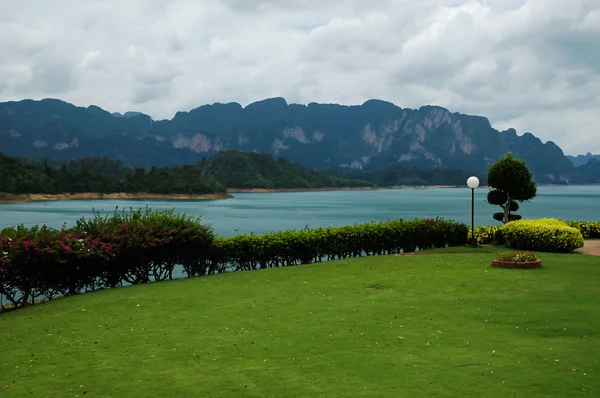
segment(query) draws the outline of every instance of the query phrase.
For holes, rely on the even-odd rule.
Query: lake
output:
[[[445,188],[415,189],[411,188],[369,191],[344,191],[281,193],[236,193],[234,199],[211,201],[151,200],[86,200],[34,202],[10,204],[0,204],[0,228],[18,224],[32,225],[43,224],[58,228],[65,222],[70,226],[82,216],[91,217],[93,208],[105,214],[113,211],[118,204],[120,209],[131,206],[137,208],[148,206],[155,210],[175,208],[176,211],[192,215],[203,215],[204,222],[212,224],[217,235],[226,236],[249,232],[262,233],[292,229],[314,228],[324,226],[336,226],[399,218],[410,219],[417,217],[434,218],[438,216],[471,224],[471,193],[469,188]],[[600,221],[600,185],[583,186],[538,186],[538,196],[531,202],[523,203],[518,213],[525,218],[551,217],[572,220]],[[475,225],[499,225],[492,217],[493,212],[500,211],[500,207],[489,205],[485,200],[488,189],[480,188],[475,190]]]

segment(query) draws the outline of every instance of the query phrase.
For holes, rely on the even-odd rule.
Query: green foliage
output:
[[[564,222],[553,219],[541,219],[539,220],[523,220],[510,222],[502,227],[502,233],[507,245],[515,249],[552,252],[570,252],[578,248],[583,247],[584,242],[581,232],[576,228],[570,226]]]
[[[371,182],[351,179],[346,179],[329,176],[321,172],[313,171],[305,168],[284,158],[274,159],[271,155],[265,154],[235,151],[224,151],[199,163],[207,174],[214,177],[229,188],[237,188],[252,189],[256,188],[273,189],[298,188],[302,189],[340,187],[366,187],[373,186]]]
[[[307,189],[316,188],[365,187],[374,186],[371,182],[332,177],[323,173],[309,170],[282,158],[275,160],[271,155],[231,151],[227,151],[192,165],[146,169],[127,166],[120,161],[94,157],[79,159],[64,163],[51,164],[46,158],[40,163],[27,162],[0,154],[0,192],[19,194],[41,193],[47,194],[93,192],[97,193],[113,193],[118,192],[164,194],[195,194],[226,193],[226,187],[237,188],[261,188],[270,189],[293,188]]]
[[[213,229],[201,224],[201,217],[191,217],[175,213],[173,209],[159,212],[146,207],[145,211],[129,209],[118,212],[118,207],[112,215],[103,217],[97,212],[92,220],[82,218],[77,222],[73,230],[93,237],[112,246],[115,253],[114,258],[108,266],[98,275],[104,287],[114,287],[125,281],[131,284],[147,283],[153,280],[173,279],[173,272],[177,264],[183,265],[185,269],[191,269],[199,259],[207,257],[214,238]]]
[[[200,270],[192,274],[199,275],[206,269],[208,273],[218,273],[230,270],[248,270],[305,264],[344,258],[410,252],[438,247],[455,246],[465,244],[468,229],[466,225],[442,219],[416,219],[412,221],[399,220],[340,227],[322,228],[309,230],[277,232],[263,235],[240,235],[229,238],[216,238],[213,247],[213,252],[208,262],[204,264],[199,264]]]
[[[565,222],[570,226],[576,228],[581,232],[582,236],[586,239],[600,239],[600,222],[576,221]]]
[[[474,229],[474,233],[478,244],[488,244],[497,243],[498,238],[498,234],[501,229],[501,226],[479,226]]]
[[[196,194],[223,193],[227,190],[212,177],[205,174],[200,166],[181,166],[170,168],[152,168],[148,173],[143,169],[136,169],[123,165],[122,161],[92,157],[73,160],[69,162],[60,164],[52,164],[45,160],[41,163],[33,163],[6,156],[0,153],[0,192],[19,194],[40,193],[47,194],[92,192],[105,193],[125,192],[132,193],[181,194]]]
[[[561,221],[554,219],[545,218],[537,221],[542,221],[554,225],[567,225],[578,229],[584,239],[600,239],[600,222],[578,221]],[[491,243],[503,244],[504,240],[502,233],[503,226],[480,226],[475,228],[475,236],[479,244],[493,244]]]
[[[516,202],[524,202],[529,201],[535,197],[537,193],[537,187],[532,175],[524,161],[514,157],[511,153],[507,153],[496,161],[489,169],[487,175],[488,184],[492,189],[487,196],[487,200],[490,204],[499,206],[503,209],[501,221],[497,213],[495,213],[493,218],[504,223],[516,220],[512,212],[517,211],[519,207]]]

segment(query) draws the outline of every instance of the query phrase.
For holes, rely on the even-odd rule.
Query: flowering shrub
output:
[[[528,251],[524,252],[504,252],[498,253],[496,259],[502,261],[523,262],[529,262],[538,260],[534,252]]]
[[[207,257],[213,240],[212,229],[199,223],[199,219],[176,214],[172,211],[156,212],[148,209],[118,213],[102,218],[97,212],[92,220],[80,219],[74,228],[57,230],[44,226],[8,228],[0,232],[0,301],[9,302],[16,308],[39,298],[52,298],[58,295],[67,296],[90,290],[113,287],[128,282],[133,284],[172,278],[175,265],[180,264],[189,269],[195,268],[195,264]]]
[[[41,296],[51,298],[57,295],[71,295],[94,287],[97,270],[113,258],[111,245],[66,229],[56,230],[45,226],[41,227],[36,226],[30,229],[21,226],[2,231],[0,239],[0,294],[17,307]]]
[[[106,287],[114,287],[124,281],[133,284],[145,283],[155,280],[172,279],[175,266],[180,263],[186,270],[191,269],[196,262],[207,256],[214,237],[212,229],[200,223],[200,217],[194,218],[174,213],[174,210],[155,212],[148,208],[128,211],[116,212],[110,216],[101,217],[97,212],[92,220],[80,219],[73,229],[113,245],[115,258],[101,273],[101,280]]]

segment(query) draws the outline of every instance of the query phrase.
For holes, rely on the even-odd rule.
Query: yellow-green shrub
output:
[[[582,234],[585,239],[596,239],[600,238],[600,222],[578,221],[569,221],[567,224],[578,229]]]
[[[553,219],[542,219],[538,220],[522,220],[510,222],[502,227],[502,233],[507,245],[515,249],[526,250],[552,252],[570,252],[578,248],[582,247],[584,243],[582,234],[578,229],[570,226],[564,222]]]
[[[475,236],[478,244],[489,244],[493,243],[497,240],[496,235],[502,228],[501,224],[496,226],[481,226],[474,229]],[[471,235],[471,230],[469,230],[469,238]]]
[[[534,221],[537,223],[541,223],[549,225],[564,226],[568,226],[568,223],[564,221],[558,219],[550,218],[540,218],[542,219],[530,220],[524,220],[527,221]]]

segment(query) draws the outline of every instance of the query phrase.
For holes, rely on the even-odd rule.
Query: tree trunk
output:
[[[508,223],[509,221],[510,210],[512,202],[510,195],[508,195],[507,203],[506,204],[504,208],[504,221],[503,219],[504,224]]]

